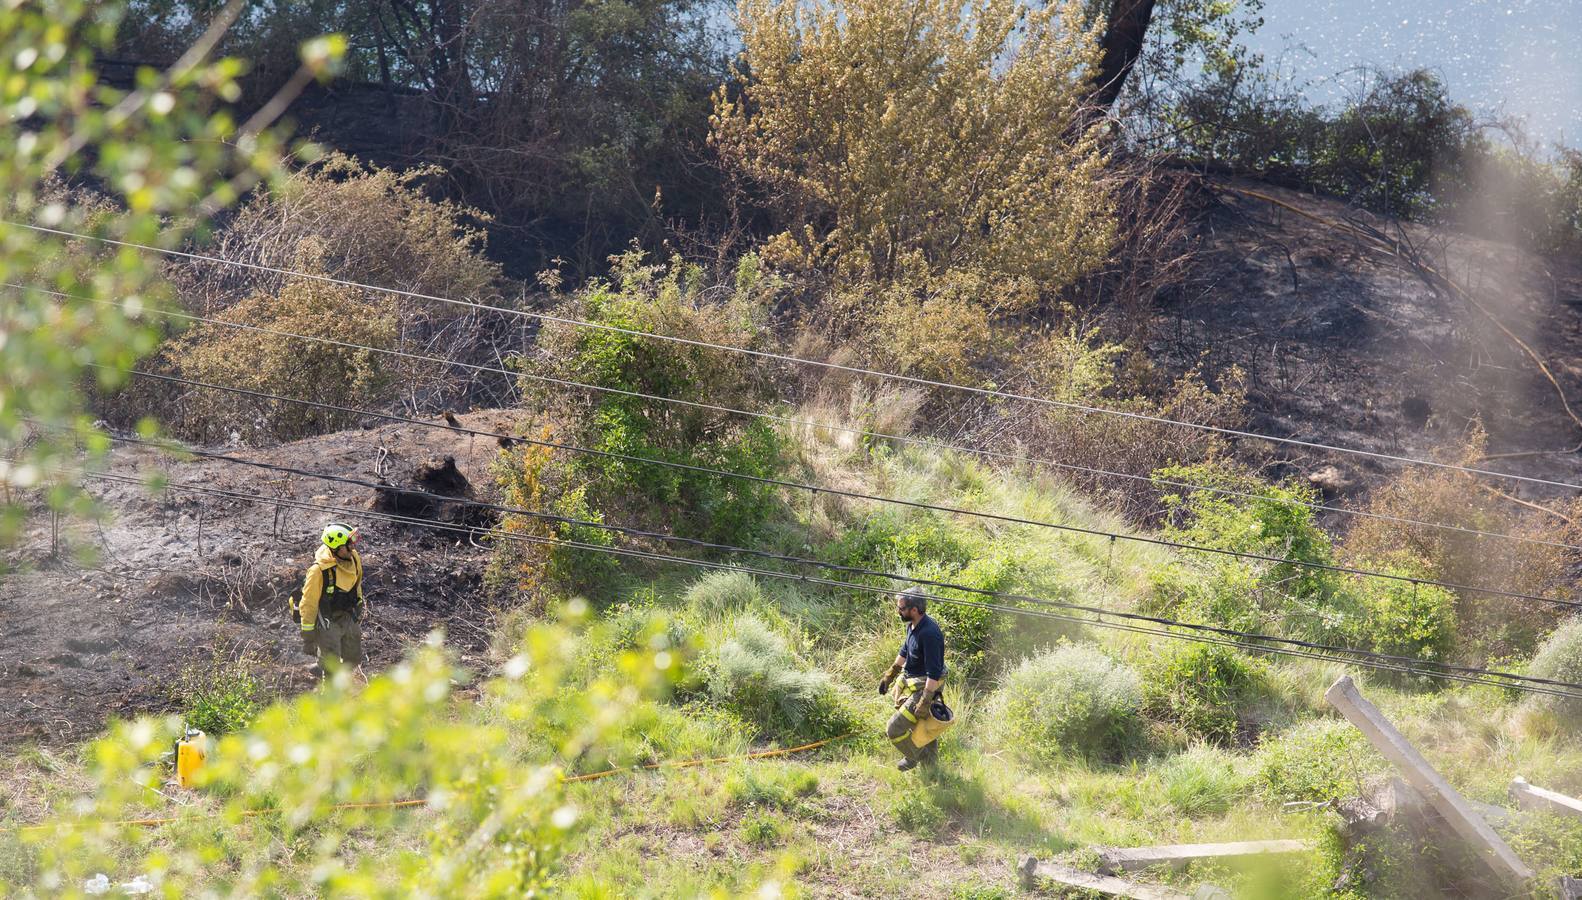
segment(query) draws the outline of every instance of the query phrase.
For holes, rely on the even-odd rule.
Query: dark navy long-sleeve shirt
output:
[[[905,658],[905,674],[910,677],[925,677],[937,680],[943,679],[946,669],[944,658],[945,647],[943,633],[935,620],[925,614],[911,627],[898,655]]]

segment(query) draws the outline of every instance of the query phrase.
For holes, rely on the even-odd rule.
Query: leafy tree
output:
[[[177,245],[209,214],[233,202],[240,192],[277,173],[281,143],[265,129],[267,114],[240,124],[218,104],[236,98],[242,63],[234,60],[207,61],[208,52],[242,4],[229,3],[190,52],[167,71],[141,70],[131,91],[99,84],[93,65],[95,55],[110,49],[124,6],[80,0],[32,1],[0,6],[0,104],[9,125],[0,132],[1,281],[9,283],[0,311],[0,484],[3,489],[0,546],[14,539],[21,521],[21,500],[12,490],[48,487],[48,500],[58,508],[82,503],[69,473],[80,437],[93,455],[105,450],[104,438],[91,432],[85,413],[85,380],[109,387],[125,380],[124,369],[153,347],[158,335],[147,313],[167,298],[158,257],[29,229],[26,224],[168,247]],[[338,54],[339,43],[322,39],[304,48],[304,75],[326,70]],[[106,194],[98,204],[73,203],[61,190],[62,178],[92,181]],[[68,296],[46,294],[31,288],[48,288]]]
[[[489,0],[251,0],[248,13],[231,36],[235,52],[265,61],[255,91],[266,91],[279,76],[280,59],[315,26],[348,35],[347,79],[384,88],[389,127],[400,134],[399,145],[445,167],[462,198],[495,214],[498,223],[549,247],[533,264],[571,253],[584,268],[599,266],[636,233],[653,238],[665,232],[664,210],[679,209],[690,218],[723,215],[716,181],[697,159],[706,136],[709,95],[726,75],[727,54],[720,26],[723,0],[617,0],[613,2]],[[142,26],[128,39],[124,52],[158,58],[191,38],[190,20],[214,0],[133,0]]]
[[[1154,76],[1174,80],[1195,61],[1209,74],[1233,73],[1249,61],[1249,54],[1237,38],[1261,26],[1262,0],[1089,0],[1087,14],[1101,25],[1098,42],[1102,54],[1092,82],[1091,104],[1099,110],[1109,109],[1121,95],[1135,67],[1142,64]]]
[[[1078,112],[1097,53],[1076,2],[1062,2],[1031,10],[1015,0],[994,0],[966,7],[944,0],[846,0],[810,5],[795,0],[743,0],[738,13],[744,48],[736,73],[738,84],[716,94],[712,139],[729,171],[759,189],[782,232],[770,244],[774,260],[830,267],[846,279],[888,279],[910,270],[969,270],[1028,280],[1046,291],[1059,290],[1104,258],[1112,243],[1111,202],[1098,133],[1082,127]]]

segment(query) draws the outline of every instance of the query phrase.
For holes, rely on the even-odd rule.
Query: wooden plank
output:
[[[1343,714],[1401,773],[1404,779],[1425,798],[1457,834],[1479,851],[1479,856],[1498,876],[1523,885],[1532,880],[1535,874],[1468,803],[1416,750],[1382,713],[1362,695],[1349,676],[1342,676],[1326,691],[1325,698]]]
[[[1129,898],[1133,900],[1193,900],[1193,896],[1169,888],[1135,883],[1114,877],[1085,872],[1070,867],[1038,862],[1035,857],[1030,856],[1025,859],[1020,867],[1024,884],[1031,889],[1039,879],[1047,879],[1064,885],[1092,890],[1113,896]]]
[[[1275,854],[1298,853],[1311,848],[1311,843],[1303,840],[1270,840],[1204,844],[1189,844],[1128,848],[1114,848],[1101,852],[1102,870],[1113,873],[1137,871],[1160,865],[1182,867],[1193,861],[1206,859],[1219,860]]]
[[[1582,819],[1582,801],[1553,791],[1531,785],[1519,776],[1513,780],[1509,790],[1509,796],[1521,809],[1545,811]]]

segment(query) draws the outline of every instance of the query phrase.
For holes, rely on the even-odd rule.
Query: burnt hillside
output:
[[[1197,214],[1194,227],[1202,249],[1188,287],[1154,312],[1148,350],[1155,360],[1178,372],[1200,363],[1211,373],[1240,367],[1248,382],[1248,430],[1390,454],[1436,457],[1455,453],[1476,423],[1488,431],[1488,468],[1567,481],[1582,479],[1582,458],[1574,451],[1582,433],[1533,359],[1482,310],[1522,340],[1547,365],[1574,407],[1582,393],[1582,263],[1547,258],[1499,243],[1408,223],[1364,216],[1340,203],[1250,181],[1227,179],[1212,185],[1218,201]],[[1403,256],[1392,255],[1327,223],[1358,223],[1395,237],[1468,289],[1483,310],[1430,285]],[[1272,451],[1295,471],[1310,472],[1334,463],[1343,479],[1359,482],[1390,467],[1388,463],[1282,445]],[[1324,221],[1235,190],[1250,188]]]

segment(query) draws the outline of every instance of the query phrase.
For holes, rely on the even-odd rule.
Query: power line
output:
[[[916,584],[961,591],[1097,615],[1107,615],[1218,634],[1296,645],[1308,649],[1350,653],[1398,662],[1431,665],[1449,670],[1459,670],[1454,666],[1408,657],[1350,648],[1344,648],[1204,624],[1189,623],[1137,613],[1119,612],[1102,608],[939,581],[832,563],[809,558],[771,552],[575,518],[537,510],[530,510],[466,498],[457,498],[425,491],[394,488],[347,477],[218,454],[204,452],[200,454],[224,462],[379,490],[397,491],[405,495],[581,527],[600,529],[628,535],[730,553],[746,554],[788,563],[865,576],[886,578]],[[116,437],[120,441],[157,446],[156,442],[132,438]],[[1514,679],[1527,676],[1509,675]]]
[[[830,430],[870,438],[902,442],[916,446],[957,451],[1024,464],[1039,465],[1103,477],[1110,477],[1221,495],[1261,502],[1310,509],[1406,525],[1439,529],[1481,537],[1486,537],[1582,552],[1582,546],[1536,538],[1303,501],[1292,498],[1266,496],[1209,485],[1108,470],[1055,460],[866,430],[854,427],[822,423],[779,415],[574,381],[528,372],[302,334],[175,311],[155,309],[153,314],[328,345],[389,355],[400,358],[522,378],[544,383],[747,417],[764,419],[801,427]],[[35,291],[57,297],[116,307],[114,301],[71,294],[12,282],[0,282],[0,286]]]
[[[743,354],[766,359],[1009,400],[1022,401],[1089,414],[1106,415],[1155,424],[1187,428],[1235,437],[1371,458],[1578,491],[1582,491],[1582,485],[1429,460],[1253,432],[1083,404],[880,371],[711,342],[653,333],[526,310],[442,297],[261,264],[218,257],[2,219],[1,223],[43,233],[98,242],[105,244],[349,287],[356,289],[515,315],[550,322],[625,334],[638,337]]]
[[[582,447],[576,445],[435,423],[397,415],[302,399],[131,369],[129,374],[271,400],[292,403],[472,435],[492,437],[557,450],[689,471],[712,476],[739,479],[767,485],[1007,523],[1051,529],[1097,537],[1116,539],[1308,569],[1347,574],[1582,609],[1582,602],[1359,568],[1207,546],[968,509],[709,468],[703,466]],[[183,447],[179,452],[333,480],[342,480],[359,486],[421,494],[415,491],[239,458]],[[118,436],[116,440],[160,446],[164,443]],[[515,509],[493,505],[499,512],[529,514]],[[450,503],[457,499],[433,495]]]
[[[1168,627],[1156,628],[1035,609],[925,594],[930,601],[1206,644],[1226,646],[1254,653],[1278,655],[1360,666],[1371,669],[1520,691],[1582,699],[1582,685],[1471,667],[1459,667],[1406,657],[1395,657],[1351,648],[1335,647],[1102,609],[1077,607],[1097,615],[1159,623]],[[639,550],[521,534],[491,527],[470,526],[286,498],[266,498],[244,492],[167,482],[166,489],[221,497],[256,504],[270,503],[295,508],[347,514],[399,524],[516,541],[733,572],[882,595],[894,592],[868,585]],[[83,472],[81,477],[147,487],[139,478],[111,473]],[[1190,635],[1168,630],[1172,626],[1204,632]],[[1246,642],[1250,640],[1264,640],[1294,646],[1274,646]],[[1055,601],[1027,598],[1040,603],[1058,607],[1068,606]],[[888,572],[884,576],[900,581],[919,581]],[[980,589],[945,585],[954,589],[994,594]],[[1240,636],[1245,640],[1231,640],[1218,634]],[[1427,671],[1417,667],[1425,665],[1439,667]]]

